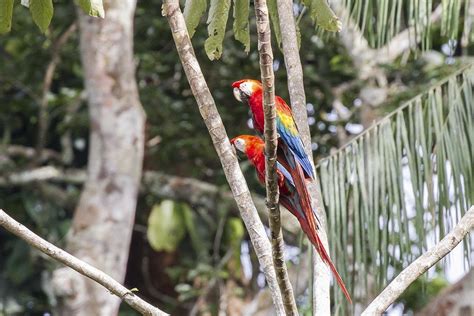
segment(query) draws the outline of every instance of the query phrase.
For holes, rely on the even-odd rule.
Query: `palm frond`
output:
[[[406,103],[335,153],[318,164],[318,171],[323,198],[328,216],[328,235],[331,253],[344,280],[365,293],[368,275],[375,276],[379,287],[385,284],[404,267],[447,233],[474,201],[474,66],[470,65]],[[465,243],[466,260],[470,260],[472,244]],[[341,300],[340,293],[335,291],[336,299]]]
[[[421,43],[423,48],[429,48],[431,44],[432,22],[441,20],[441,35],[448,39],[458,40],[460,37],[460,28],[465,28],[464,34],[472,34],[472,24],[466,22],[463,26],[459,18],[463,18],[462,11],[464,14],[464,19],[468,18],[469,10],[472,1],[466,0],[442,0],[438,11],[435,6],[440,1],[426,0],[415,0],[411,1],[397,0],[344,0],[343,4],[350,12],[350,16],[360,26],[372,47],[379,47],[385,44],[398,33],[403,29],[411,28],[412,39]]]

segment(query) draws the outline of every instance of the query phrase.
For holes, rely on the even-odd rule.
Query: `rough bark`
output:
[[[120,299],[122,299],[133,308],[144,315],[155,315],[159,316],[167,314],[143,300],[111,277],[98,269],[75,257],[63,250],[43,239],[9,216],[0,208],[0,225],[13,234],[27,242],[30,245],[54,259],[71,268],[101,285]]]
[[[135,209],[141,174],[144,146],[144,126],[145,116],[138,97],[133,57],[133,17],[136,4],[135,0],[111,0],[104,3],[107,10],[107,18],[100,19],[87,16],[79,10],[80,42],[81,54],[90,115],[90,141],[87,180],[74,216],[71,230],[68,235],[67,248],[73,255],[95,266],[120,282],[124,280],[135,213]],[[61,298],[59,312],[63,315],[116,315],[121,301],[93,282],[78,275],[68,268],[63,268],[55,271],[53,281],[55,293]]]
[[[419,257],[399,274],[369,305],[362,314],[363,316],[376,315],[380,315],[404,292],[406,288],[425,272],[455,248],[474,227],[474,206],[472,206],[461,219],[451,232],[447,235],[431,249]]]
[[[305,150],[313,163],[313,157],[311,149],[311,138],[307,114],[302,65],[299,54],[299,50],[297,41],[296,26],[293,14],[293,2],[290,0],[278,0],[278,11],[284,57],[288,79],[288,87],[293,114],[305,148]],[[326,265],[319,256],[313,256],[314,273],[313,274],[313,309],[315,314],[320,315],[330,315],[330,272]],[[329,254],[329,246],[326,231],[327,227],[326,222],[326,215],[319,185],[314,181],[308,184],[308,189],[311,195],[312,199],[313,208],[315,208],[322,222],[322,226],[319,233],[322,242]],[[315,179],[318,178],[315,170]]]
[[[225,174],[252,242],[255,251],[271,292],[277,315],[284,315],[284,309],[281,294],[277,282],[274,268],[272,263],[271,246],[262,223],[258,217],[255,206],[252,201],[248,187],[241,171],[235,154],[227,136],[223,123],[196,58],[186,27],[184,17],[180,9],[178,0],[164,0],[163,13],[167,17],[178,53],[193,94],[195,98],[220,160]]]
[[[266,0],[254,0],[255,10],[259,53],[260,59],[260,68],[263,91],[264,123],[266,176],[265,174],[267,206],[269,214],[269,223],[271,238],[273,262],[285,309],[287,315],[298,315],[298,312],[284,257],[284,245],[281,224],[280,210],[278,205],[279,193],[276,170],[277,146],[276,115],[273,64],[273,54],[271,44],[271,33],[269,15]]]

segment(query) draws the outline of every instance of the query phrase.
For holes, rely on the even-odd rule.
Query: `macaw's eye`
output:
[[[234,88],[233,91],[234,97],[240,102],[242,102],[240,93],[240,89],[238,88]]]

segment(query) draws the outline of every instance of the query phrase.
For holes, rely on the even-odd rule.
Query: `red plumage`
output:
[[[316,217],[316,213],[313,211],[309,194],[307,190],[302,168],[298,164],[296,168],[296,174],[288,170],[285,165],[289,164],[280,155],[278,158],[278,168],[277,173],[280,196],[279,202],[297,218],[303,230],[324,262],[329,266],[336,280],[348,301],[352,303],[351,299],[342,279],[336,269],[319,237],[318,232],[319,226]],[[265,145],[262,139],[256,136],[246,135],[242,135],[232,139],[231,142],[237,149],[245,154],[257,171],[258,180],[265,185]],[[298,193],[303,191],[303,194]]]

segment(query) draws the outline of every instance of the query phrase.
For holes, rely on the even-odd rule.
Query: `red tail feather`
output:
[[[296,162],[292,153],[284,145],[280,146],[282,149],[288,164],[288,169],[293,179],[294,184],[299,197],[299,201],[304,214],[305,218],[299,218],[302,228],[310,239],[316,250],[324,262],[328,265],[334,276],[337,282],[350,304],[353,304],[349,293],[342,279],[336,269],[319,237],[317,232],[319,228],[316,221],[315,215],[312,208],[310,196],[308,192],[303,171],[299,163]],[[301,223],[301,221],[305,221],[305,223]]]
[[[311,235],[312,242],[323,261],[328,265],[344,295],[350,304],[352,304],[352,301],[349,293],[345,285],[336,268],[332,262],[324,246],[317,233],[312,232]]]

